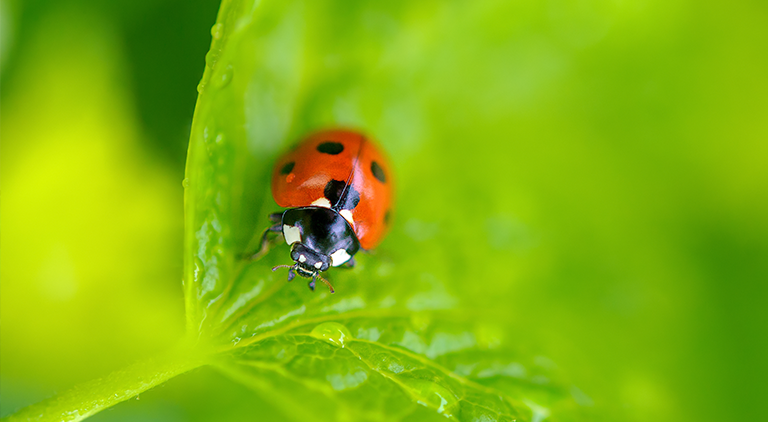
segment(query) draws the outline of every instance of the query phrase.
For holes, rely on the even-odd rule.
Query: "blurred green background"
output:
[[[483,282],[495,288],[494,304],[507,299],[515,306],[501,317],[524,341],[554,360],[608,420],[758,420],[768,412],[768,197],[768,5],[760,1],[720,4],[695,1],[525,1],[513,2],[425,2],[414,8],[410,22],[391,22],[385,6],[340,8],[336,13],[369,18],[371,30],[393,33],[402,55],[382,58],[389,76],[403,77],[398,93],[404,108],[379,110],[396,166],[424,166],[420,180],[402,180],[398,230],[424,244],[446,225],[410,216],[408,198],[433,197],[438,217],[451,202],[470,203],[483,218],[466,215],[466,226],[476,226],[490,252],[468,300],[482,304]],[[216,1],[3,0],[0,4],[1,189],[0,286],[0,416],[169,347],[183,335],[184,316],[181,283],[184,160],[194,104],[218,6]],[[250,420],[270,408],[244,388],[209,369],[199,369],[96,416],[92,420]],[[325,58],[327,65],[381,66],[374,47],[367,56]],[[420,95],[445,98],[442,108],[419,110]],[[508,266],[507,285],[495,286],[494,267]],[[507,186],[490,196],[476,183]],[[399,23],[413,32],[398,32]],[[435,33],[452,35],[430,40]]]

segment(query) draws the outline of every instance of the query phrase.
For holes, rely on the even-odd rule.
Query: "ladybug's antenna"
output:
[[[330,291],[331,294],[335,293],[335,291],[333,287],[330,283],[330,282],[318,274],[316,274],[315,277],[318,278],[325,284],[329,287]]]
[[[272,268],[272,271],[274,271],[281,268],[289,268],[289,272],[288,279],[289,282],[292,281],[295,276],[294,269],[296,268],[296,264],[292,265],[279,265]]]

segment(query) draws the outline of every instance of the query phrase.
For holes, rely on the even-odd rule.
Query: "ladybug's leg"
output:
[[[273,213],[269,214],[269,219],[274,223],[279,223],[282,221],[282,217],[283,213],[281,212],[277,212],[279,213]]]
[[[251,258],[251,260],[256,260],[261,258],[267,253],[274,242],[274,238],[270,239],[269,233],[282,233],[282,224],[275,224],[265,230],[261,238],[260,243],[260,247],[259,251],[254,254]]]
[[[308,285],[309,289],[313,291],[315,290],[315,279],[314,277],[309,281]]]

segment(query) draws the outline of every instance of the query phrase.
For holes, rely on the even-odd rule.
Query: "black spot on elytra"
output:
[[[282,175],[286,175],[291,173],[295,165],[295,162],[289,162],[283,166],[280,172]]]
[[[390,211],[392,210],[388,210],[385,212],[384,219],[384,223],[385,225],[389,225],[390,221]]]
[[[386,184],[386,176],[383,170],[380,166],[375,160],[371,164],[371,171],[375,178],[381,182]]]
[[[333,155],[336,155],[340,153],[344,150],[344,146],[340,143],[334,142],[329,142],[322,143],[317,146],[317,150],[322,153]]]
[[[324,196],[328,199],[331,204],[333,209],[337,210],[341,210],[345,209],[350,210],[354,209],[358,204],[360,200],[360,195],[353,186],[348,186],[344,181],[332,180],[326,184],[324,191]]]

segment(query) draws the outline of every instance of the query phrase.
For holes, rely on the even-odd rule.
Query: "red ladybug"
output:
[[[289,208],[283,212],[271,214],[270,219],[276,224],[266,230],[262,238],[262,255],[268,248],[268,233],[280,233],[291,247],[291,258],[296,262],[292,265],[281,265],[274,268],[289,268],[289,282],[296,274],[311,279],[308,286],[314,291],[316,278],[320,279],[334,292],[330,283],[318,275],[331,267],[354,266],[354,255],[361,249],[373,249],[382,239],[388,229],[392,200],[392,176],[387,160],[371,141],[358,132],[347,130],[326,130],[309,136],[290,152],[280,158],[274,167],[271,186],[274,199],[279,206]]]

